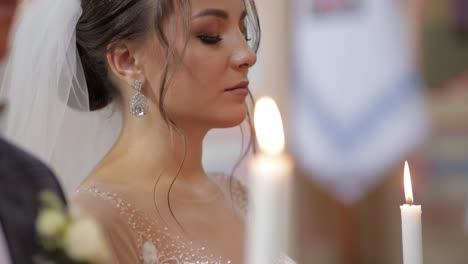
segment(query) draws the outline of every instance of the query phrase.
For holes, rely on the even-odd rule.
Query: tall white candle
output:
[[[246,263],[251,264],[269,264],[274,263],[281,253],[285,251],[285,247],[287,243],[289,207],[288,203],[289,199],[289,193],[292,168],[292,162],[289,157],[283,154],[284,144],[284,135],[280,113],[274,101],[269,98],[262,98],[256,104],[254,120],[259,144],[261,152],[252,158],[249,168],[249,203],[247,235],[247,258]]]
[[[403,264],[423,264],[422,234],[421,221],[421,205],[413,205],[413,197],[411,181],[409,167],[407,162],[405,162],[404,177],[404,187],[407,204],[400,206],[401,211],[402,233],[403,255]]]

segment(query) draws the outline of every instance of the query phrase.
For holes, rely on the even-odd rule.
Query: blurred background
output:
[[[401,222],[399,206],[404,203],[403,184],[403,165],[405,160],[409,161],[416,204],[422,204],[424,264],[468,264],[468,130],[468,0],[256,0],[262,28],[262,39],[257,64],[250,74],[251,88],[255,98],[265,95],[273,97],[278,103],[283,115],[289,152],[295,159],[293,241],[289,253],[299,263],[342,264],[402,264]],[[205,143],[204,162],[208,170],[232,172],[241,180],[248,181],[247,163],[249,156],[240,159],[249,139],[248,129],[245,125],[242,131],[238,128],[212,131]],[[409,76],[412,81],[400,86],[400,75]]]
[[[263,33],[258,63],[251,75],[254,96],[270,95],[277,101],[283,114],[289,151],[296,159],[294,242],[290,254],[300,263],[342,264],[373,263],[402,263],[401,223],[399,206],[404,203],[403,184],[403,161],[409,160],[416,204],[422,204],[424,263],[468,263],[468,122],[468,0],[415,0],[411,1],[387,0],[256,0]],[[386,113],[368,120],[352,137],[345,133],[337,138],[328,139],[315,131],[322,125],[333,128],[333,121],[350,127],[354,116],[374,110],[362,106],[369,102],[378,106],[388,102],[385,98],[394,87],[391,80],[397,78],[400,71],[409,72],[420,81],[404,91],[414,90],[423,101],[395,99],[388,104]],[[240,156],[241,146],[248,138],[248,134],[233,130],[211,132],[205,147],[205,164],[209,169],[230,172]],[[337,118],[331,121],[333,115],[322,114],[320,119],[311,111],[307,117],[300,105],[322,105]],[[355,143],[352,154],[325,142],[344,139]],[[244,180],[247,173],[244,161],[234,173]],[[421,120],[426,116],[407,114],[417,108],[427,114],[428,122]],[[297,126],[297,121],[303,122],[310,117],[310,127]],[[373,148],[359,143],[361,138],[369,139]],[[309,101],[302,91],[315,91]],[[393,140],[389,147],[383,143],[387,140]],[[307,100],[298,103],[298,95]]]

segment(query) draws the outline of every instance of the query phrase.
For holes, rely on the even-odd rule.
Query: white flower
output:
[[[86,215],[83,211],[83,210],[78,204],[74,203],[70,203],[68,206],[68,212],[71,218],[72,219],[76,219],[85,218],[86,216]]]
[[[37,230],[40,236],[46,238],[50,238],[57,237],[60,233],[65,228],[67,219],[63,211],[51,209],[45,209],[39,213],[39,216],[36,223]]]
[[[81,218],[83,219],[78,219],[72,223],[65,236],[65,249],[68,255],[74,260],[93,263],[108,263],[110,260],[110,253],[103,235],[96,222],[90,218]]]

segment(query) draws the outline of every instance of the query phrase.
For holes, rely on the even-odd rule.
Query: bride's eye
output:
[[[198,37],[202,43],[210,45],[214,45],[220,42],[223,39],[218,35],[216,36],[200,35],[196,37]]]

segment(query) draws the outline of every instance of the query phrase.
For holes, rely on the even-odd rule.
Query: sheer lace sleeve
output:
[[[224,173],[210,173],[209,175],[220,187],[226,197],[230,197],[233,205],[237,212],[244,218],[247,216],[248,204],[248,191],[246,186],[241,181],[234,177]]]
[[[173,232],[155,216],[144,211],[138,209],[127,200],[122,199],[122,194],[118,192],[114,192],[115,188],[110,187],[108,188],[94,184],[89,187],[81,187],[77,192],[74,198],[74,202],[86,213],[97,219],[103,227],[112,248],[118,261],[112,263],[172,264],[227,264],[232,262],[220,256],[215,256],[209,249],[202,245],[196,245],[192,241],[188,241]]]
[[[73,205],[77,205],[81,213],[92,217],[98,221],[106,236],[108,243],[116,259],[111,263],[120,263],[124,264],[131,263],[140,263],[139,259],[136,238],[124,217],[122,217],[123,210],[119,210],[119,205],[113,202],[110,202],[112,197],[106,197],[94,190],[81,190],[77,192],[72,201]]]
[[[83,213],[95,218],[102,226],[109,244],[114,252],[116,259],[113,263],[172,264],[228,264],[233,262],[223,257],[215,255],[210,249],[199,243],[194,243],[185,239],[169,229],[157,216],[151,213],[148,207],[144,207],[140,200],[134,198],[143,196],[139,193],[124,196],[119,187],[94,183],[88,187],[80,187],[71,203],[80,207]],[[239,213],[241,217],[245,217],[247,210],[247,191],[244,185],[236,179],[222,174],[212,175],[227,197],[231,197],[232,205]],[[133,206],[129,201],[136,202]],[[122,197],[133,198],[129,200]],[[289,262],[282,261],[281,264]]]

